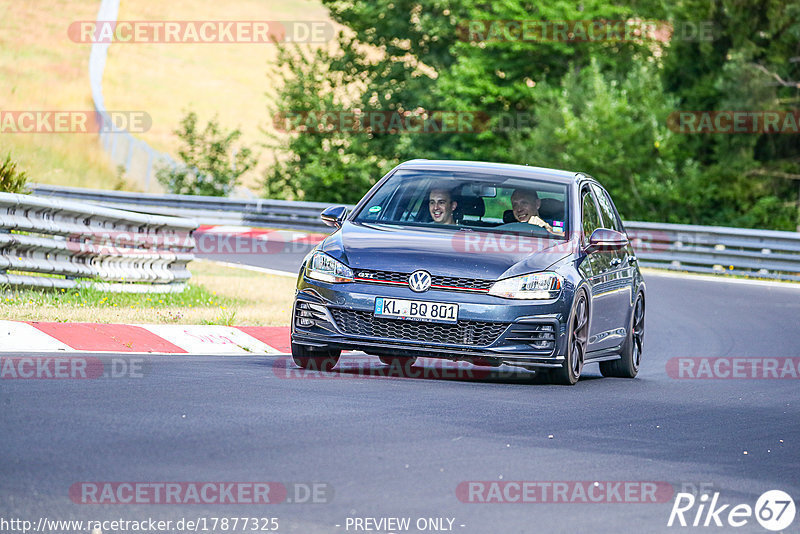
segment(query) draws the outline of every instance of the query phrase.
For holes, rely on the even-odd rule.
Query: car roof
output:
[[[523,165],[457,160],[434,160],[416,159],[401,163],[395,168],[403,169],[453,171],[498,174],[515,177],[537,179],[561,183],[573,183],[578,179],[584,176],[589,177],[583,173]]]

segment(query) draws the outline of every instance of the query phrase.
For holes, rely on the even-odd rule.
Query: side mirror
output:
[[[625,234],[614,230],[603,228],[599,228],[594,231],[590,237],[589,242],[585,249],[586,254],[590,254],[597,251],[617,251],[627,246],[628,240]]]
[[[321,220],[327,225],[333,227],[340,228],[347,212],[347,208],[344,206],[332,206],[325,209],[320,216]]]

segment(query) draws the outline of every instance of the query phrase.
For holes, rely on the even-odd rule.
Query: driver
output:
[[[438,224],[445,224],[450,225],[455,224],[453,213],[457,206],[457,202],[452,199],[451,192],[447,189],[437,187],[430,191],[429,200],[429,208],[430,214],[434,222]]]
[[[557,235],[562,233],[553,227],[539,216],[538,210],[541,204],[541,202],[536,191],[520,189],[516,189],[511,197],[512,208],[513,214],[517,221],[535,225],[542,227],[550,233]]]

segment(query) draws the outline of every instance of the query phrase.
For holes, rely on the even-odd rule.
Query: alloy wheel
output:
[[[588,337],[588,308],[585,296],[581,294],[576,305],[576,311],[572,326],[572,334],[571,361],[572,371],[575,377],[580,377],[584,362]]]
[[[644,332],[644,304],[643,299],[639,297],[636,303],[632,328],[633,332],[633,348],[632,346],[633,353],[632,358],[634,366],[638,370],[640,364],[643,344]]]

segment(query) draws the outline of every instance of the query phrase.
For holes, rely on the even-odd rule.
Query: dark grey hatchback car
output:
[[[342,350],[359,350],[379,357],[386,364],[412,365],[418,357],[442,358],[492,366],[507,365],[547,372],[554,383],[576,384],[586,363],[599,362],[603,376],[634,378],[640,367],[644,334],[645,286],[632,248],[610,196],[599,183],[587,174],[524,166],[460,161],[413,160],[399,165],[380,180],[349,214],[343,205],[325,209],[321,219],[338,229],[319,244],[305,259],[299,273],[291,329],[293,359],[300,367],[327,370],[336,365]]]

